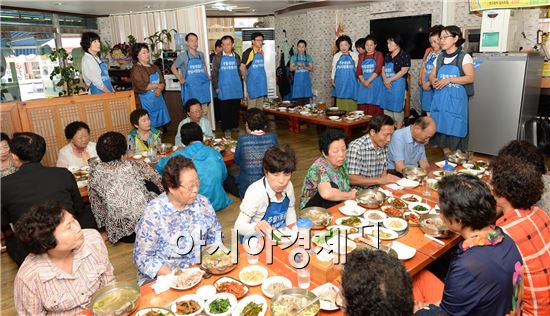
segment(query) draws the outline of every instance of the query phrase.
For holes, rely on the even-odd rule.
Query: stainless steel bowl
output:
[[[298,218],[309,218],[313,223],[312,229],[323,229],[331,223],[332,219],[332,215],[326,208],[318,207],[307,207],[298,212]]]
[[[427,170],[423,168],[419,167],[412,167],[408,166],[410,167],[405,167],[402,171],[403,176],[408,179],[413,180],[420,180],[426,177],[428,174]]]
[[[446,156],[446,159],[450,162],[455,163],[459,165],[463,165],[462,164],[467,162],[469,157],[468,158],[468,154],[459,150],[456,151],[451,153]]]
[[[361,204],[367,208],[371,209],[375,209],[379,208],[383,204],[386,199],[386,195],[382,192],[375,189],[367,189],[363,190],[356,191],[356,201]]]
[[[272,298],[270,306],[271,315],[276,316],[282,315],[295,314],[300,308],[296,310],[290,310],[285,313],[281,313],[276,310],[274,310],[274,306],[277,306],[282,297],[287,296],[294,296],[298,299],[305,297],[308,301],[308,303],[318,298],[314,293],[307,290],[298,288],[293,288],[291,289],[286,289],[279,292]],[[320,301],[318,300],[305,310],[313,309],[311,310],[317,310],[316,315],[320,312]]]
[[[94,316],[124,316],[129,315],[137,308],[140,297],[140,289],[135,282],[126,282],[122,281],[112,283],[109,285],[100,289],[92,296],[91,301],[92,312]],[[118,292],[125,291],[120,300],[115,297],[122,295]]]
[[[210,274],[217,275],[225,274],[231,271],[237,267],[236,263],[232,262],[232,254],[225,254],[222,250],[218,248],[213,254],[209,254],[211,253],[213,245],[205,248],[202,252],[201,261],[201,267]]]
[[[420,217],[420,227],[423,232],[431,236],[441,238],[447,238],[451,236],[453,232],[449,230],[444,224],[438,214],[427,214]]]

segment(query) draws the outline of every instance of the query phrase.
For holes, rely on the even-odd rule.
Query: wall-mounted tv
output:
[[[408,52],[412,59],[422,59],[426,48],[430,46],[428,37],[428,33],[431,26],[431,14],[426,15],[410,16],[394,18],[376,19],[370,21],[370,34],[374,36],[378,41],[377,50],[383,51],[385,55],[388,51],[387,44],[387,38],[395,34],[399,34],[403,41],[401,48]]]

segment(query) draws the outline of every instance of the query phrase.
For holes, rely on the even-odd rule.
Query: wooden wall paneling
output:
[[[11,102],[7,103],[2,103],[0,109],[0,130],[5,133],[11,138],[15,132],[19,132],[23,131],[21,124],[21,120],[20,118],[19,111],[18,102]]]
[[[109,116],[106,111],[105,105],[109,100],[97,100],[97,101],[81,103],[80,105],[83,109],[87,120],[86,122],[90,127],[91,140],[96,141],[99,137],[99,136],[109,130],[109,122],[105,119]]]

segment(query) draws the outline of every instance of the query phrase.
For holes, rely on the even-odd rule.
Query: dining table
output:
[[[463,239],[460,235],[453,233],[446,238],[438,238],[438,242],[426,237],[424,233],[419,226],[409,226],[406,233],[400,236],[395,240],[415,249],[415,254],[410,259],[400,261],[412,277],[456,246]],[[247,261],[248,256],[242,245],[238,245],[238,258],[234,269],[223,275],[216,275],[203,279],[195,287],[185,290],[170,289],[158,294],[153,290],[152,286],[156,281],[142,285],[140,289],[140,298],[137,310],[148,307],[164,307],[169,309],[173,302],[184,295],[196,293],[197,289],[205,285],[211,285],[222,276],[227,276],[239,281],[239,272],[250,265]],[[265,268],[270,276],[283,276],[289,279],[294,287],[298,287],[297,271],[290,259],[294,247],[303,247],[303,245],[294,245],[285,249],[280,245],[274,245],[270,243],[272,252],[268,252],[266,247],[259,255],[257,264]],[[310,277],[310,286],[308,290],[330,283],[340,288],[341,275],[345,265],[345,255],[334,255],[332,260],[320,260],[311,250],[315,246],[311,244],[308,253],[311,254],[309,263]],[[384,185],[379,187],[394,197],[401,197],[406,194],[413,194],[421,198],[421,202],[428,204],[434,210],[438,202],[438,192],[432,188],[427,189],[421,185],[414,187],[402,187],[397,189],[391,185]],[[344,203],[340,203],[327,210],[332,216],[331,226],[337,220],[344,216],[340,210]],[[320,310],[319,315],[344,315],[343,311],[339,309],[334,311]],[[249,291],[246,295],[263,294],[260,286],[249,286]],[[429,175],[433,178],[433,172],[442,170],[433,163],[428,170]],[[381,241],[382,245],[390,246],[393,241]],[[91,310],[86,310],[78,315],[91,315]],[[316,234],[316,230],[311,230],[310,235]],[[457,171],[461,172],[462,167],[458,166]],[[486,181],[488,176],[480,175]],[[290,230],[295,225],[289,225]],[[271,302],[268,297],[266,302]],[[379,250],[368,248],[374,251]]]

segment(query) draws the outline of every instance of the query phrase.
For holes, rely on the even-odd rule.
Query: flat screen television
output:
[[[377,50],[382,51],[385,55],[388,51],[387,44],[386,42],[389,37],[399,33],[403,41],[401,48],[408,52],[412,59],[422,59],[426,48],[430,46],[428,37],[428,33],[431,26],[431,14],[412,16],[370,20],[370,34],[376,38],[378,43]]]

